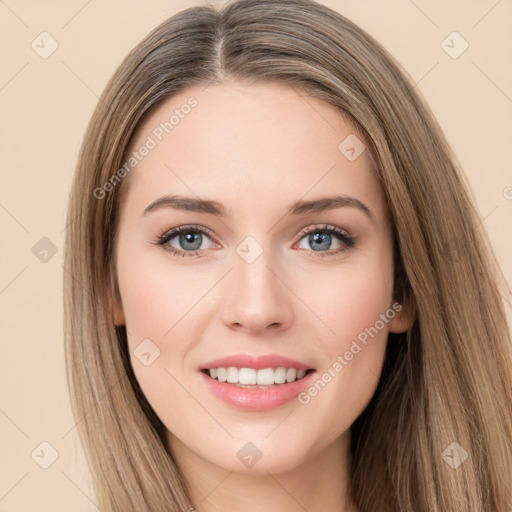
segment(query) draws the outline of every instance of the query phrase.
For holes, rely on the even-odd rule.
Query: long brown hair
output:
[[[66,365],[73,410],[91,470],[99,507],[106,512],[188,511],[192,505],[187,484],[163,444],[164,427],[142,394],[130,366],[125,327],[115,327],[111,313],[114,298],[118,296],[114,255],[121,194],[130,181],[119,177],[136,131],[148,113],[163,100],[193,85],[221,83],[225,76],[244,82],[279,81],[335,106],[356,128],[368,149],[373,169],[382,184],[393,222],[395,241],[395,273],[397,294],[415,306],[416,320],[411,329],[402,335],[390,334],[381,380],[371,402],[352,426],[352,494],[359,511],[472,512],[503,512],[512,506],[512,359],[503,299],[509,293],[478,217],[459,164],[432,113],[405,72],[378,42],[342,15],[311,0],[239,0],[226,3],[220,11],[207,6],[183,10],[157,27],[127,56],[108,83],[93,114],[82,145],[70,194],[64,259],[64,318]]]

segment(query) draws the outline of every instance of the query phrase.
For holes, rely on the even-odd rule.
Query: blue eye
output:
[[[355,239],[346,231],[334,226],[325,225],[320,227],[316,226],[309,227],[302,231],[300,235],[299,243],[305,240],[310,244],[311,250],[309,256],[314,257],[316,256],[325,257],[335,256],[347,250],[355,245]],[[198,256],[204,249],[209,248],[202,245],[206,238],[212,238],[211,233],[207,230],[198,226],[181,226],[165,232],[158,237],[152,244],[162,246],[174,256],[185,257],[191,257]],[[327,251],[334,241],[341,245],[336,249]],[[181,249],[174,247],[169,243],[176,238]]]
[[[325,225],[321,228],[315,227],[306,228],[301,234],[301,241],[306,240],[310,245],[315,253],[322,257],[327,257],[338,254],[347,250],[355,245],[355,239],[344,230],[333,226]],[[332,243],[334,238],[341,245],[338,249],[327,251],[322,250],[328,248]]]
[[[209,237],[209,233],[205,230],[203,228],[186,226],[181,226],[164,233],[157,239],[156,244],[164,246],[173,255],[184,257],[189,256],[194,256],[198,254],[199,249],[204,249],[203,245],[203,241],[204,236]],[[181,250],[167,244],[174,238],[178,238],[178,243],[182,246],[184,250]]]

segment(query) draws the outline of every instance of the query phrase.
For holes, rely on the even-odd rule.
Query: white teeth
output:
[[[257,382],[257,370],[250,368],[241,368],[238,372],[238,383],[245,385],[255,385]]]
[[[286,378],[287,382],[292,382],[296,380],[296,378],[297,370],[291,368],[287,370],[286,374]]]
[[[257,373],[257,384],[260,385],[273,385],[275,381],[274,376],[275,378],[275,374],[273,369],[271,368],[268,368],[264,369],[259,369]]]
[[[282,384],[286,382],[286,368],[280,367],[278,368],[277,368],[275,372],[274,379],[275,384]]]
[[[227,379],[227,372],[226,368],[218,368],[217,370],[216,368],[217,374],[217,379],[221,382],[225,382]]]
[[[233,384],[261,386],[270,386],[276,384],[281,384],[293,382],[304,377],[306,373],[306,369],[297,370],[293,368],[286,368],[282,367],[261,369],[229,367],[225,368],[213,368],[209,369],[210,377],[216,379],[221,382],[227,382]]]
[[[230,383],[237,383],[238,381],[238,369],[235,367],[228,367],[227,370],[227,382]]]

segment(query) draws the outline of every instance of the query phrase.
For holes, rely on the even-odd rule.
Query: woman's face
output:
[[[392,233],[381,187],[369,166],[368,154],[352,126],[332,107],[287,86],[268,83],[248,86],[228,81],[226,85],[190,88],[162,103],[145,121],[132,147],[140,161],[132,171],[120,218],[116,261],[121,303],[113,313],[116,324],[126,324],[131,363],[144,395],[168,430],[167,439],[171,450],[235,472],[278,472],[293,469],[336,446],[347,446],[350,425],[360,415],[375,391],[381,371],[389,329],[398,332],[408,327],[401,322],[405,309],[393,302]],[[165,235],[175,228],[184,231]]]

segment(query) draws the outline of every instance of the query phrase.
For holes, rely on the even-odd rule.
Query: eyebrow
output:
[[[143,214],[145,216],[152,212],[162,209],[174,209],[214,215],[224,217],[231,215],[231,210],[228,212],[222,203],[212,200],[190,197],[179,195],[165,195],[155,200],[144,209]],[[375,222],[374,216],[369,208],[361,201],[353,197],[342,195],[337,195],[329,197],[306,201],[300,200],[294,203],[287,212],[288,215],[299,215],[322,212],[343,207],[350,207],[358,209],[366,214],[371,221]]]

